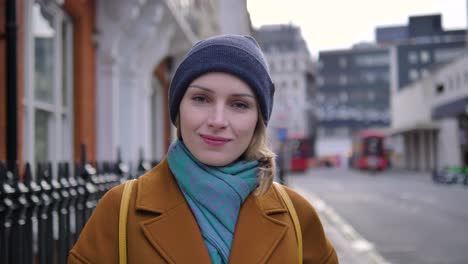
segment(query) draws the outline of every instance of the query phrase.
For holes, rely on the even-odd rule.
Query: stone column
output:
[[[422,130],[420,131],[418,131],[419,141],[418,139],[419,145],[419,170],[422,171],[427,171],[427,167],[426,156],[428,155],[427,151],[426,140],[426,131]]]
[[[120,146],[120,124],[119,109],[121,106],[119,100],[120,93],[119,89],[120,81],[120,60],[119,48],[121,36],[123,34],[122,29],[132,18],[132,13],[128,11],[133,9],[137,1],[123,0],[101,0],[97,2],[96,27],[97,51],[97,72],[96,76],[97,110],[96,126],[97,140],[97,160],[116,160],[116,148]]]
[[[98,160],[114,160],[116,156],[115,152],[118,146],[119,130],[119,126],[118,107],[119,103],[118,72],[119,74],[118,66],[114,57],[109,54],[105,54],[102,52],[98,52],[97,75],[97,127],[97,156]]]
[[[407,132],[408,142],[408,165],[409,163],[408,169],[411,170],[413,169],[414,164],[413,159],[414,151],[414,143],[412,134],[409,130],[409,132]]]
[[[434,162],[434,146],[435,142],[434,141],[434,132],[431,130],[430,130],[426,133],[428,133],[428,141],[427,139],[428,153],[427,159],[428,165],[428,169],[432,171],[435,167]]]
[[[406,169],[410,169],[410,142],[409,133],[403,132],[402,131],[403,143],[403,156],[404,162],[403,168]]]

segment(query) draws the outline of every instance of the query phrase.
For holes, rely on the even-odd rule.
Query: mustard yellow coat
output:
[[[202,264],[211,262],[197,223],[169,168],[166,159],[139,179],[134,185],[130,201],[127,228],[128,264],[159,263],[198,263]],[[284,204],[275,189],[271,188],[264,196],[258,197],[252,194],[248,196],[241,208],[234,236],[229,262],[236,264],[261,263],[293,264],[298,263],[297,246],[294,227]],[[81,234],[77,242],[69,253],[68,263],[118,263],[118,220],[120,201],[124,185],[119,185],[108,192],[100,201]],[[295,192],[286,188],[295,207],[300,221],[303,236],[304,258],[303,263],[332,264],[339,263],[334,248],[327,239],[317,213],[306,200]]]

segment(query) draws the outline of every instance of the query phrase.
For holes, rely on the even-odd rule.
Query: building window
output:
[[[462,78],[461,73],[457,74],[456,75],[456,86],[457,90],[459,88],[461,88],[462,84]]]
[[[347,66],[347,62],[346,58],[342,57],[340,57],[339,60],[339,64],[341,68],[346,68]]]
[[[320,103],[325,101],[325,96],[323,94],[319,93],[318,95],[317,93],[317,101]]]
[[[443,93],[445,88],[443,83],[438,83],[440,84],[437,84],[435,88],[436,94],[440,94]]]
[[[317,78],[317,85],[319,86],[323,86],[324,84],[324,78],[320,76]]]
[[[380,71],[376,73],[376,78],[381,81],[384,82],[388,83],[389,81],[389,73],[386,69],[385,71]]]
[[[408,62],[411,64],[417,64],[418,62],[418,56],[417,52],[413,51],[412,51],[408,53]]]
[[[367,54],[359,55],[355,57],[355,61],[356,65],[361,66],[385,66],[389,65],[389,57],[387,53],[383,54]]]
[[[413,81],[419,78],[419,71],[416,69],[411,69],[408,74],[409,74],[409,78],[412,82]]]
[[[455,82],[453,78],[449,78],[448,81],[448,90],[453,90],[454,88]]]
[[[371,83],[375,82],[377,77],[375,73],[373,72],[364,72],[363,75],[364,79],[367,83]]]
[[[298,88],[298,81],[295,79],[294,79],[292,84],[293,86],[293,88]]]
[[[291,61],[287,59],[284,59],[284,64],[283,71],[287,72],[291,71]]]
[[[467,51],[463,48],[441,48],[434,51],[434,60],[436,63],[447,62],[452,60],[465,53]]]
[[[33,163],[48,161],[56,162],[63,161],[72,161],[72,115],[73,111],[72,98],[72,19],[57,5],[44,5],[41,0],[26,4],[25,9],[27,13],[25,36],[25,61],[24,110],[24,160]]]
[[[287,82],[286,81],[282,81],[281,83],[281,87],[282,89],[286,89],[287,87]]]
[[[300,69],[298,67],[298,63],[296,59],[294,57],[292,60],[292,70],[294,71]]]
[[[306,70],[307,66],[306,67],[306,62],[302,60],[298,60],[298,66],[300,71],[302,71]]]
[[[430,60],[430,53],[426,50],[422,50],[420,53],[421,64],[422,63],[428,63]]]
[[[349,98],[348,99],[348,94],[345,92],[340,92],[340,96],[339,94],[340,100],[342,102],[347,102]]]
[[[348,80],[347,76],[343,75],[340,75],[339,77],[339,81],[340,85],[346,85],[348,84]]]

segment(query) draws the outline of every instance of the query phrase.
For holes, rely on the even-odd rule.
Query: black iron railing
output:
[[[129,179],[141,174],[156,164],[147,162],[141,157],[135,173],[131,173],[128,166],[121,162],[120,158],[115,162],[89,163],[84,155],[80,164],[75,164],[73,170],[69,163],[62,163],[56,164],[55,169],[51,163],[38,163],[34,172],[29,163],[24,166],[22,178],[18,172],[18,166],[9,166],[15,168],[13,171],[9,170],[4,162],[0,162],[0,263],[22,264],[37,263],[41,264],[60,263],[66,263],[68,252],[76,241],[85,224],[102,196],[113,187]]]

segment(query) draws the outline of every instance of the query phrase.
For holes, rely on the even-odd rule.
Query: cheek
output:
[[[181,132],[182,136],[187,133],[189,133],[199,128],[204,121],[205,117],[205,116],[204,112],[197,108],[192,106],[189,104],[181,104],[179,115],[180,115],[180,122]]]
[[[183,100],[180,106],[179,114],[180,122],[180,124],[179,122],[181,134],[183,137],[186,133],[188,129],[189,131],[192,125],[190,121],[191,121],[190,114],[190,110],[191,112],[190,106],[188,106],[184,100]]]
[[[192,129],[193,125],[191,122],[191,119],[186,116],[185,116],[181,114],[180,117],[180,130],[182,138],[185,138]]]
[[[258,119],[257,116],[249,116],[251,117],[247,117],[239,121],[236,126],[238,134],[247,137],[249,137],[250,140],[253,135],[257,124]]]

